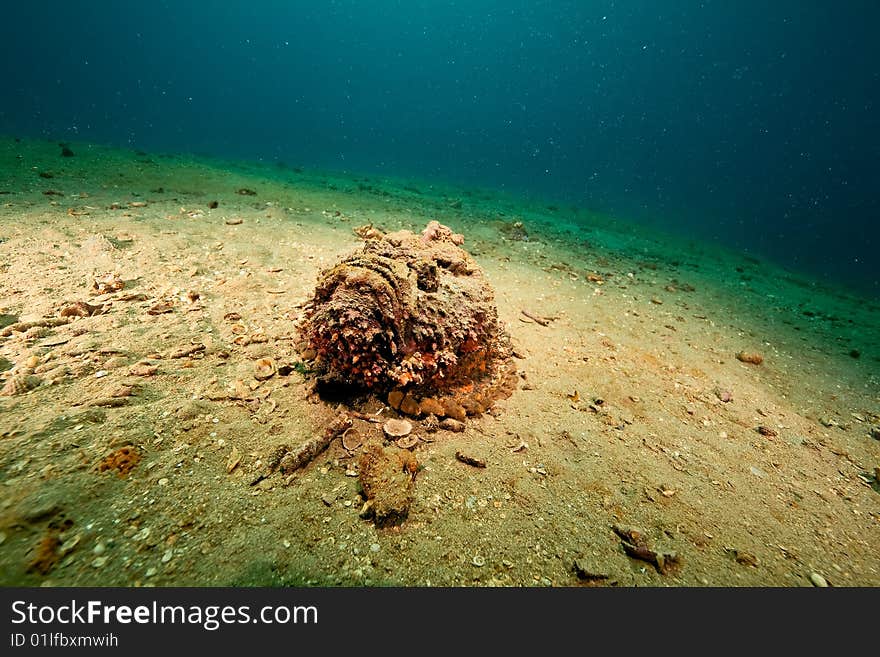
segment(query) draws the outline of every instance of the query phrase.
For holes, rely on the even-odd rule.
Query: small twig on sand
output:
[[[309,440],[298,449],[287,454],[280,462],[280,468],[283,474],[288,474],[308,464],[329,446],[333,439],[339,436],[352,426],[352,421],[346,412],[342,412],[329,424],[322,434]]]
[[[526,317],[543,326],[549,326],[550,322],[557,318],[553,317],[541,317],[531,313],[525,309],[521,309],[521,313]]]

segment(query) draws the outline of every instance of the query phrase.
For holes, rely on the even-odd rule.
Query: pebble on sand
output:
[[[810,574],[810,580],[812,584],[816,587],[821,588],[825,588],[829,586],[828,582],[823,576],[815,572]]]
[[[464,431],[465,427],[464,422],[451,418],[447,418],[442,420],[439,425],[441,429],[457,433]]]
[[[736,358],[741,362],[759,365],[763,362],[764,358],[761,354],[756,352],[751,352],[741,351],[736,354]]]
[[[721,402],[726,403],[733,401],[733,395],[731,391],[726,389],[718,388],[714,391],[716,396]]]

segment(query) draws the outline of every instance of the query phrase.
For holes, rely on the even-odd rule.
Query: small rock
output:
[[[162,563],[168,563],[173,557],[173,549],[169,549],[163,554],[162,559],[161,558]]]
[[[459,450],[456,452],[455,456],[457,460],[465,464],[470,465],[477,468],[486,468],[486,461],[480,458],[475,457],[471,455],[466,454]]]
[[[724,389],[719,388],[715,390],[716,397],[722,402],[727,403],[733,401],[733,395],[731,391]]]
[[[463,432],[465,428],[464,422],[451,418],[444,418],[439,424],[440,428],[449,431],[457,433],[459,432]]]
[[[129,364],[129,359],[122,356],[114,356],[105,361],[104,366],[109,370],[115,369]]]
[[[145,572],[145,577],[148,578],[155,576],[158,573],[157,568],[153,567],[151,567]]]
[[[752,364],[759,365],[763,362],[764,358],[760,353],[754,352],[749,352],[741,351],[736,354],[736,358],[740,361],[746,363]]]
[[[734,557],[736,562],[740,564],[754,567],[758,567],[758,558],[751,553],[744,551],[734,550]]]
[[[402,402],[404,398],[404,393],[399,390],[395,390],[388,393],[387,400],[390,407],[395,410],[399,410]]]
[[[485,558],[481,555],[478,554],[473,556],[472,565],[476,567],[483,567],[485,564]]]
[[[407,394],[401,402],[399,409],[401,413],[413,417],[418,417],[422,412],[419,404],[411,394]]]
[[[608,575],[599,573],[597,569],[590,564],[583,558],[579,558],[574,561],[573,570],[579,579],[590,582],[608,579]]]
[[[372,553],[377,553],[380,551],[380,547],[381,547],[379,543],[374,543],[370,545],[370,549]]]
[[[757,426],[756,431],[761,435],[769,437],[774,437],[778,436],[778,432],[771,428],[766,426]]]
[[[56,515],[61,509],[61,505],[53,499],[47,496],[42,498],[35,496],[31,496],[23,501],[18,508],[19,510],[18,517],[25,522],[34,522]]]
[[[434,398],[425,398],[420,401],[420,408],[422,413],[429,415],[434,415],[440,417],[444,416],[444,412],[442,404]]]
[[[241,461],[240,455],[238,450],[234,445],[229,456],[226,464],[226,468],[227,474],[230,474],[237,468]]]
[[[158,485],[163,487],[168,485],[170,479],[166,478],[161,478],[157,481]]]
[[[146,377],[155,375],[158,371],[158,366],[148,362],[149,361],[141,361],[132,366],[129,371],[129,374],[133,376],[141,376]]]
[[[329,507],[333,504],[336,498],[335,495],[330,494],[325,492],[321,499],[324,504]]]
[[[37,376],[30,374],[18,374],[10,377],[0,391],[0,396],[14,396],[26,393],[37,388],[43,383],[43,379]]]
[[[106,547],[104,543],[99,543],[95,545],[93,549],[93,553],[97,556],[102,555],[106,551]]]
[[[876,440],[880,440],[880,427],[872,427],[870,434],[872,438]]]
[[[108,560],[108,556],[100,556],[95,558],[92,562],[92,567],[97,568],[102,568],[106,564]]]
[[[809,577],[812,584],[816,587],[821,588],[825,588],[829,586],[828,582],[821,574],[815,573],[811,573]]]
[[[96,372],[95,371],[94,377],[97,378],[101,378],[106,377],[109,373],[109,371],[105,370],[100,370]]]
[[[208,413],[214,409],[210,404],[200,401],[194,401],[186,403],[175,411],[175,415],[179,420],[186,421],[195,419]]]
[[[449,418],[462,422],[466,421],[466,411],[462,406],[450,398],[445,398],[442,402],[444,412],[443,414]]]

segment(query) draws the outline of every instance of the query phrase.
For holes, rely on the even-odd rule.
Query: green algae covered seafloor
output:
[[[880,303],[715,246],[675,238],[586,211],[429,182],[356,176],[139,153],[74,143],[65,158],[56,142],[0,140],[0,377],[0,540],[0,585],[180,585],[649,586],[880,586]],[[300,361],[295,328],[320,272],[360,244],[355,227],[419,231],[433,219],[466,236],[464,245],[484,270],[517,353],[518,389],[486,415],[468,418],[464,432],[414,430],[415,483],[406,521],[384,528],[361,516],[364,500],[357,476],[360,446],[337,439],[310,464],[288,477],[268,467],[281,446],[302,445],[323,431],[336,407],[314,396],[309,368]],[[379,399],[362,407],[383,420],[397,415]],[[379,425],[355,419],[361,438],[371,437]]]

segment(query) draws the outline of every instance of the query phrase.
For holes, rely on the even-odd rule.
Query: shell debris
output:
[[[388,438],[395,439],[403,438],[409,435],[412,430],[412,424],[410,421],[403,419],[389,419],[383,426],[383,431]]]
[[[276,372],[276,367],[274,361],[269,358],[260,358],[254,364],[254,378],[261,381],[271,378]]]

